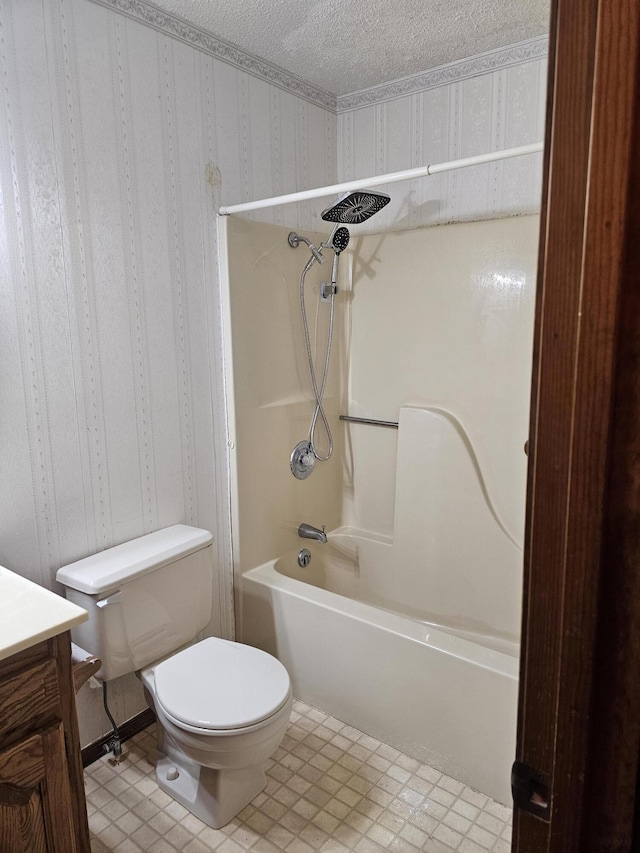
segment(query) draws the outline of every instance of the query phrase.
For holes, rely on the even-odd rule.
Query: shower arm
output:
[[[300,242],[305,243],[309,249],[315,261],[319,263],[324,263],[326,259],[322,254],[321,249],[326,245],[322,243],[318,249],[309,239],[304,236],[292,231],[288,236],[288,243],[293,248],[297,248]]]

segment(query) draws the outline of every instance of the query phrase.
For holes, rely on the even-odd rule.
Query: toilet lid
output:
[[[156,698],[168,715],[178,721],[198,728],[222,730],[245,727],[258,723],[278,711],[290,696],[290,679],[285,667],[274,657],[254,647],[216,638],[207,638],[160,663],[154,670]]]

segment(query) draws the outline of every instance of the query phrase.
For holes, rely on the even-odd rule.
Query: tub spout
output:
[[[298,528],[298,536],[302,538],[313,539],[321,543],[327,543],[327,536],[324,530],[324,524],[321,530],[307,523],[302,523]]]

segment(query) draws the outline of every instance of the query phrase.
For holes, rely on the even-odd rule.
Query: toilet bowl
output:
[[[144,686],[147,700],[157,715],[159,760],[156,765],[156,778],[162,789],[213,828],[224,826],[267,785],[262,765],[278,747],[287,727],[293,701],[289,677],[284,667],[275,658],[255,648],[216,638],[208,638],[137,673]]]
[[[292,706],[291,686],[287,671],[276,658],[256,648],[217,638],[194,640],[210,621],[212,600],[212,535],[207,531],[183,525],[174,525],[59,568],[56,579],[65,586],[66,597],[88,610],[90,619],[72,632],[74,642],[98,656],[103,664],[95,677],[106,682],[135,671],[143,685],[147,701],[156,714],[158,743],[157,780],[161,788],[211,827],[218,828],[227,823],[266,786],[263,764],[276,751],[284,735]]]

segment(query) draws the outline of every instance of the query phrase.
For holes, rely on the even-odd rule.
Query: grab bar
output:
[[[398,429],[398,422],[381,420],[340,415],[338,419],[348,422],[366,424],[396,429]]]

